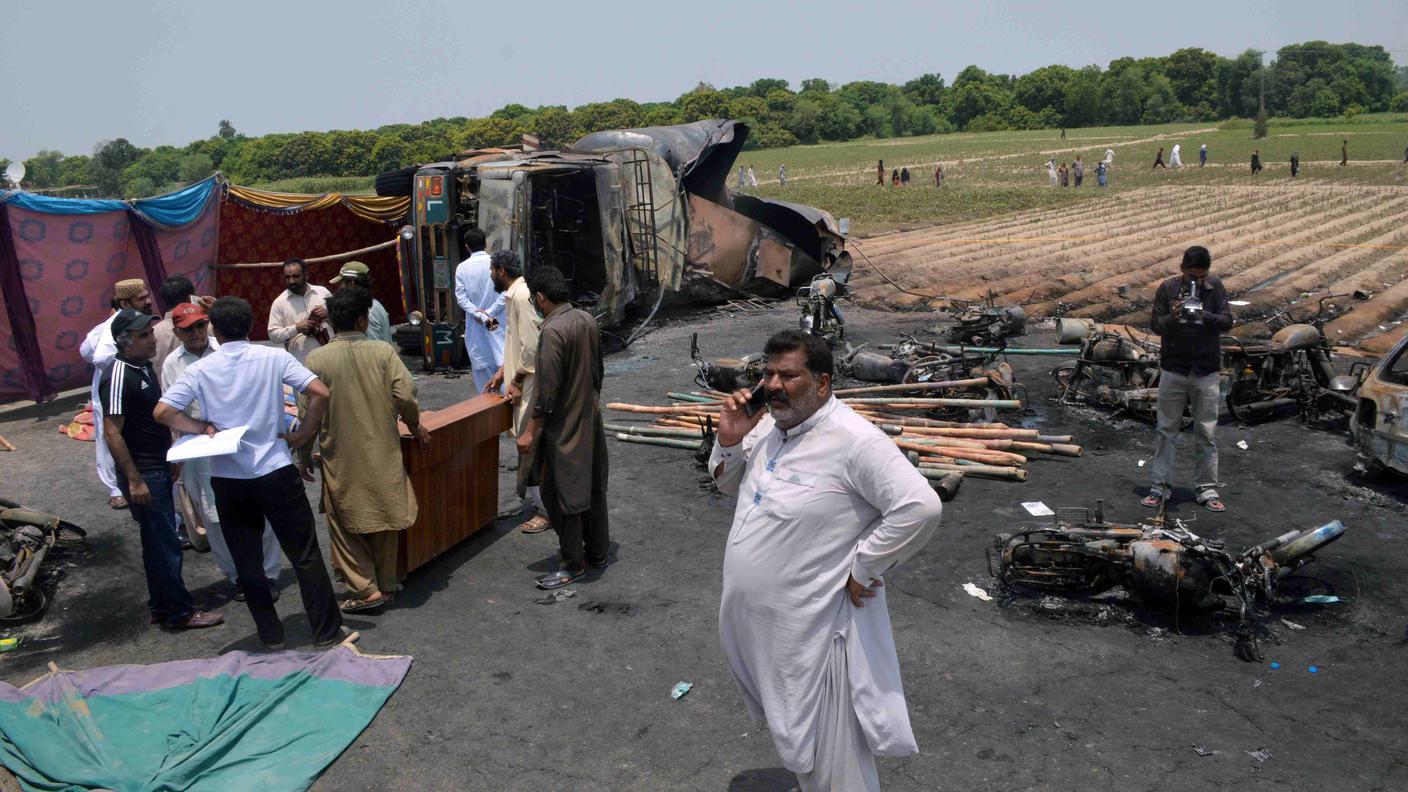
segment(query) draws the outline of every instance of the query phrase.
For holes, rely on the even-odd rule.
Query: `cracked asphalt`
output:
[[[1284,605],[1269,623],[1265,664],[1239,662],[1224,632],[1139,609],[1117,595],[1073,601],[1002,590],[986,570],[984,552],[995,534],[1027,519],[1021,501],[1080,507],[1104,498],[1110,518],[1137,521],[1153,430],[1094,410],[1052,405],[1048,358],[1012,357],[1034,411],[1024,419],[1085,445],[1084,458],[1037,460],[1026,484],[969,479],[946,509],[943,527],[925,551],[889,577],[891,613],[920,755],[879,762],[885,790],[1404,789],[1408,783],[1405,553],[1408,484],[1350,477],[1353,455],[1340,436],[1287,420],[1250,428],[1227,424],[1218,429],[1228,513],[1212,516],[1184,498],[1173,507],[1197,532],[1242,547],[1283,532],[1342,518],[1350,532],[1284,585],[1291,600],[1309,593],[1337,593],[1344,601],[1330,606]],[[553,563],[554,535],[523,536],[509,515],[412,576],[394,607],[381,614],[349,617],[366,652],[414,655],[411,673],[374,722],[314,786],[318,790],[725,790],[745,792],[789,789],[764,727],[748,721],[717,645],[717,613],[723,545],[732,516],[732,499],[709,492],[687,452],[612,442],[610,505],[617,562],[563,603],[540,605],[531,579]],[[92,469],[92,449],[56,432],[77,406],[69,402],[0,415],[0,431],[21,450],[0,455],[0,493],[88,528],[88,544],[57,553],[54,604],[42,621],[19,629],[24,645],[0,658],[0,679],[23,685],[53,661],[67,668],[199,657],[254,645],[253,626],[243,605],[224,601],[211,559],[188,553],[185,579],[201,601],[227,615],[225,627],[175,636],[147,627],[136,529],[127,514],[109,511]],[[690,333],[698,331],[705,356],[723,357],[756,350],[773,330],[795,326],[794,308],[784,302],[772,311],[745,316],[706,311],[671,316],[628,351],[607,357],[606,399],[663,403],[665,390],[691,389]],[[851,309],[849,341],[879,343],[929,325],[928,316]],[[442,407],[466,396],[470,379],[418,374],[423,407]],[[293,649],[307,649],[311,639],[287,570],[281,603]],[[503,469],[501,510],[510,511],[513,472]],[[1035,330],[1020,345],[1050,346],[1053,333]],[[986,603],[963,593],[968,581],[995,595]],[[695,684],[680,701],[669,694],[679,680]]]

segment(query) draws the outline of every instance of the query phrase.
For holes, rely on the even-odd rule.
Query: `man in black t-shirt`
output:
[[[156,341],[152,327],[155,317],[126,308],[115,315],[111,327],[118,352],[110,371],[102,377],[99,387],[105,435],[116,466],[119,487],[141,529],[142,557],[148,585],[151,621],[175,629],[193,629],[219,625],[224,617],[195,609],[193,599],[182,580],[182,551],[176,531],[173,497],[173,478],[166,457],[171,444],[171,431],[154,420],[153,412],[162,392],[150,361],[156,352]]]

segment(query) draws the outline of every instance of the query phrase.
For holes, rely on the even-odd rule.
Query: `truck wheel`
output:
[[[387,197],[411,197],[415,172],[420,168],[419,164],[407,167],[385,172],[377,176],[375,180],[375,191],[378,196]]]

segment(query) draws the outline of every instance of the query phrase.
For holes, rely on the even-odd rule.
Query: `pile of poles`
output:
[[[940,493],[950,498],[965,476],[1020,482],[1028,477],[1027,462],[1042,456],[1080,457],[1083,449],[1068,435],[1042,435],[1038,429],[1017,428],[1001,423],[937,420],[921,416],[931,410],[961,408],[978,410],[1016,411],[1023,407],[1018,399],[932,398],[918,394],[961,386],[962,381],[890,385],[877,385],[836,390],[834,395],[887,434]],[[717,391],[669,392],[670,405],[606,404],[609,411],[656,417],[652,422],[607,422],[606,429],[617,441],[676,448],[702,453],[707,451],[704,445],[717,425],[725,394]]]

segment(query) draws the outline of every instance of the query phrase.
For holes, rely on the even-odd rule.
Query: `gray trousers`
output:
[[[1216,372],[1205,376],[1183,375],[1163,370],[1159,377],[1157,412],[1157,430],[1152,471],[1152,490],[1165,496],[1170,494],[1176,460],[1177,446],[1185,406],[1190,407],[1193,418],[1195,465],[1194,483],[1199,503],[1220,497],[1215,489],[1218,479],[1218,454],[1215,440],[1220,398],[1220,375]]]

